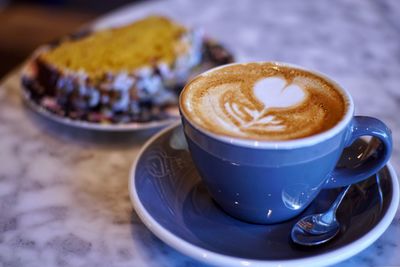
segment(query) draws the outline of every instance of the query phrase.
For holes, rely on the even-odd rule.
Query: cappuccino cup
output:
[[[234,217],[252,223],[266,224],[282,222],[298,215],[311,203],[322,189],[340,187],[359,182],[378,172],[390,158],[392,147],[391,132],[383,122],[372,117],[354,116],[354,103],[348,92],[338,84],[323,74],[294,65],[276,62],[233,63],[212,69],[196,77],[187,84],[180,95],[179,106],[185,135],[193,161],[210,195],[223,210]],[[337,163],[344,149],[362,136],[371,136],[380,140],[380,144],[375,153],[352,168],[336,167]]]

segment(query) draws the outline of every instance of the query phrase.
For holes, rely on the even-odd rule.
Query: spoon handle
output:
[[[338,195],[336,199],[333,203],[330,209],[334,211],[335,214],[338,207],[339,207],[341,203],[351,186],[352,185],[347,185],[345,189],[341,191],[339,195]]]
[[[351,186],[352,185],[348,185],[341,191],[332,204],[328,211],[324,213],[321,219],[325,222],[328,223],[332,222],[332,221],[336,220],[336,219],[335,215],[337,210],[341,203]]]

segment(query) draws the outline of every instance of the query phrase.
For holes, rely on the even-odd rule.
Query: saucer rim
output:
[[[392,195],[389,206],[379,222],[373,227],[363,236],[346,245],[328,252],[312,256],[297,259],[277,260],[259,260],[230,256],[207,250],[191,243],[175,235],[158,223],[146,209],[139,198],[135,185],[137,165],[143,154],[155,141],[165,134],[181,125],[181,122],[177,122],[162,130],[149,139],[142,147],[138,153],[133,163],[130,171],[129,184],[130,198],[134,208],[139,217],[148,229],[160,239],[173,248],[184,254],[200,261],[208,264],[230,266],[293,266],[300,266],[311,264],[314,266],[322,266],[334,264],[349,258],[357,254],[368,247],[382,235],[390,225],[397,211],[399,204],[399,184],[396,172],[390,162],[386,164],[392,183]]]

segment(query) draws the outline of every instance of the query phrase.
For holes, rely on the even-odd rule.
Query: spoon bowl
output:
[[[314,246],[323,244],[329,241],[335,237],[339,232],[340,228],[335,228],[330,231],[317,235],[313,235],[306,232],[300,227],[295,226],[292,230],[292,240],[297,244],[304,246]]]
[[[329,241],[335,237],[339,233],[340,229],[340,225],[336,220],[329,224],[326,224],[321,221],[322,214],[317,214],[315,215],[310,215],[303,218],[294,226],[291,233],[291,237],[294,242],[300,245],[306,246],[310,246],[319,245]]]
[[[327,242],[334,238],[340,231],[340,225],[336,218],[336,213],[337,209],[351,186],[351,184],[343,189],[336,199],[332,205],[329,210],[324,213],[315,214],[304,217],[297,222],[292,229],[291,234],[291,238],[294,243],[305,246],[313,246],[322,244]]]

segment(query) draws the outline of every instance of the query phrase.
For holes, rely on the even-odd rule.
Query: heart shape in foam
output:
[[[294,84],[287,85],[287,81],[282,78],[276,77],[269,77],[263,79],[256,82],[253,89],[254,94],[260,102],[264,104],[264,109],[273,108],[289,108],[301,103],[305,98],[305,93],[303,89],[298,85]]]

